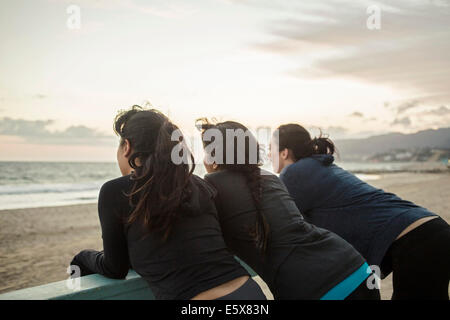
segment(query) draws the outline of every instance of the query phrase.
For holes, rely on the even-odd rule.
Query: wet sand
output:
[[[81,250],[88,248],[102,250],[102,244],[96,204],[84,204],[84,205],[8,210],[0,210],[0,293],[66,279],[68,275],[66,269],[73,256]],[[394,193],[405,199],[412,201],[431,210],[450,222],[450,173],[395,173],[380,175],[380,179],[369,181],[372,185]],[[390,299],[392,292],[391,275],[382,282],[382,299]],[[270,297],[270,292],[266,289],[266,294]]]

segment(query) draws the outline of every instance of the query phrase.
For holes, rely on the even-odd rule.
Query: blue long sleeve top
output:
[[[337,234],[349,242],[363,255],[370,265],[376,265],[380,266],[384,256],[390,246],[404,229],[417,220],[435,214],[411,202],[404,200],[393,194],[374,187],[363,181],[351,173],[341,168],[333,163],[334,159],[333,155],[314,155],[302,159],[284,168],[280,174],[280,178],[284,183],[300,211],[310,223],[329,230]],[[391,270],[382,270],[382,278],[389,274]]]

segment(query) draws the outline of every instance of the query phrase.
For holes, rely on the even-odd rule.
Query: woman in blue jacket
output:
[[[362,181],[352,174],[333,163],[335,147],[331,140],[321,137],[312,139],[306,129],[296,124],[287,124],[279,127],[272,138],[271,157],[274,169],[280,176],[300,211],[309,222],[334,232],[349,242],[363,255],[370,265],[380,266],[382,279],[393,271],[393,299],[449,299],[448,290],[450,275],[450,227],[447,222],[435,214],[411,202],[403,200],[394,194],[385,192]]]

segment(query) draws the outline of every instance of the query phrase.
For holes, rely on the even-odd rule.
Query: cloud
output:
[[[23,138],[28,142],[47,144],[65,144],[86,145],[110,144],[115,141],[113,136],[108,136],[101,133],[94,129],[82,125],[76,126],[71,126],[61,131],[50,131],[47,127],[55,122],[52,120],[36,120],[14,119],[7,117],[0,118],[0,135],[14,136]]]
[[[412,129],[412,125],[414,122],[414,129],[425,129],[430,127],[448,127],[450,124],[450,108],[445,105],[431,107],[433,105],[429,103],[425,103],[420,99],[412,99],[414,100],[409,100],[398,103],[394,102],[389,102],[384,104],[392,111],[392,114],[395,119],[389,124],[401,126],[405,128]]]
[[[10,135],[28,137],[36,136],[45,137],[52,134],[45,128],[54,122],[51,120],[40,120],[32,121],[20,119],[12,119],[8,117],[4,118],[0,119],[0,134],[5,135]]]
[[[251,43],[248,47],[253,48],[259,50],[268,51],[274,53],[285,55],[289,55],[291,54],[298,53],[300,49],[297,43],[289,42],[291,41],[274,41],[269,43],[263,42],[259,42]]]
[[[395,125],[400,125],[405,127],[409,127],[411,125],[411,121],[409,117],[405,117],[401,118],[397,118],[390,124]]]
[[[356,111],[348,115],[349,118],[352,118],[357,120],[358,121],[366,122],[377,121],[377,118],[375,117],[366,117],[363,113]]]
[[[347,128],[339,126],[320,127],[314,126],[309,126],[308,129],[312,136],[317,136],[317,137],[321,134],[324,136],[328,136],[333,139],[338,139],[343,138],[347,136],[349,132]]]
[[[344,134],[348,132],[348,129],[343,127],[337,126],[331,126],[327,128],[322,129],[325,134],[334,134],[332,135]]]
[[[416,100],[410,100],[412,101],[407,101],[400,104],[395,107],[397,111],[398,114],[404,113],[406,111],[410,109],[418,107],[420,105],[420,101]]]
[[[105,10],[131,10],[136,13],[140,13],[159,17],[172,19],[175,18],[179,18],[191,15],[197,12],[197,9],[189,5],[182,1],[153,0],[151,1],[121,0],[98,0],[94,1],[90,0],[78,0],[75,5],[79,5],[82,9],[85,8]],[[67,5],[73,4],[73,1],[66,0]]]
[[[392,86],[402,89],[415,89],[422,94],[438,97],[441,104],[450,101],[448,86],[450,82],[450,60],[447,55],[450,50],[450,18],[449,1],[402,0],[388,1],[338,1],[325,0],[318,2],[295,2],[277,1],[279,11],[284,10],[284,15],[267,23],[267,32],[275,39],[264,43],[251,44],[256,48],[284,55],[298,54],[302,57],[308,56],[311,60],[309,66],[300,66],[288,73],[297,77],[350,77],[373,83]],[[367,7],[374,4],[381,8],[381,30],[369,30],[366,26],[366,21],[369,16],[366,11]],[[252,0],[245,2],[257,6]]]
[[[414,99],[398,102],[385,102],[384,105],[391,110],[397,115],[397,117],[405,113],[407,113],[410,117],[414,117],[418,120],[423,120],[430,116],[440,116],[444,122],[446,121],[445,117],[450,115],[450,108],[445,105],[437,106],[432,107],[433,103],[431,103],[425,99],[419,98],[421,99]]]
[[[421,115],[442,116],[446,116],[450,115],[450,108],[449,108],[446,106],[440,106],[439,108],[426,111],[422,112]]]
[[[355,111],[354,113],[353,111],[353,113],[349,115],[349,117],[353,117],[362,118],[365,116],[360,112]]]

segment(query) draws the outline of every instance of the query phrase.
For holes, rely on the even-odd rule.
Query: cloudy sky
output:
[[[346,1],[312,0],[308,1],[268,0],[194,0],[190,1],[152,0],[29,0],[0,1],[0,160],[71,160],[114,161],[116,140],[112,132],[112,121],[118,110],[147,102],[167,113],[188,134],[195,134],[194,119],[204,116],[237,120],[253,128],[261,125],[274,127],[287,122],[298,122],[310,128],[320,128],[334,138],[362,137],[394,131],[407,133],[425,129],[450,126],[450,1],[438,0]],[[80,11],[80,28],[73,28],[78,16],[69,5],[75,5]],[[368,22],[380,21],[379,29],[367,28]]]

